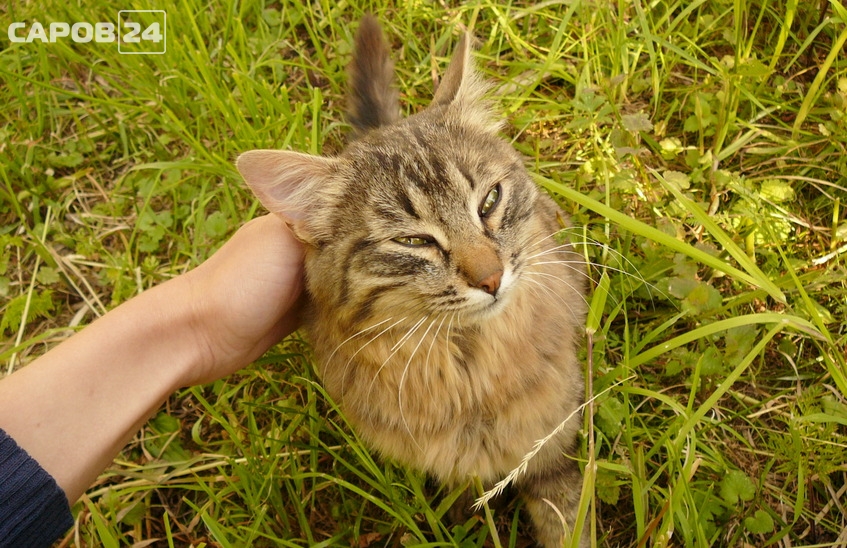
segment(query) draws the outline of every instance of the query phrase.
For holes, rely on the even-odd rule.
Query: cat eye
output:
[[[424,235],[415,235],[413,236],[408,236],[393,238],[393,241],[409,247],[416,247],[428,245],[434,243],[434,239],[432,237]]]
[[[479,214],[481,217],[485,217],[492,211],[499,201],[501,193],[501,185],[498,183],[488,194],[479,207]]]

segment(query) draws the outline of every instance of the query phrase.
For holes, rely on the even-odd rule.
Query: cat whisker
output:
[[[563,230],[559,229],[542,237],[534,242],[528,244],[524,244],[522,247],[526,249],[531,249],[535,248],[543,243],[547,240],[552,238]],[[534,235],[530,235],[527,237],[531,237]],[[569,245],[568,243],[563,245]]]
[[[347,376],[347,372],[351,364],[357,355],[378,338],[403,321],[407,318],[404,317],[387,327],[378,333],[355,351],[349,358],[345,364],[342,377],[341,395],[345,394],[345,383]],[[329,364],[328,359],[324,364]],[[340,344],[338,348],[340,348]]]
[[[576,274],[589,281],[593,280],[590,274],[585,267],[587,263],[581,259],[579,260],[559,260],[537,261],[530,263],[527,267],[527,269],[536,266],[555,264],[559,264],[565,266]],[[532,272],[536,271],[528,270]]]
[[[548,235],[542,240],[533,244],[522,247],[528,252],[532,252],[536,250],[540,250],[537,253],[527,256],[526,259],[531,259],[540,254],[542,254],[552,250],[560,250],[568,249],[572,252],[576,253],[570,241],[562,243],[556,242],[556,245],[549,247],[541,247],[545,242],[553,238],[555,235]]]
[[[425,316],[419,320],[407,331],[405,335],[398,340],[391,348],[391,355],[397,352],[402,345],[414,334],[417,329],[429,316]]]
[[[372,390],[380,374],[391,359],[399,350],[414,334],[426,320],[429,316],[424,316],[419,320],[394,344],[390,350],[390,352],[375,373],[372,379],[367,393],[366,400],[369,401]]]
[[[589,305],[587,298],[582,293],[579,288],[575,287],[562,278],[545,272],[527,271],[528,279],[530,279],[534,276],[541,276],[548,279],[552,279],[571,289],[588,307]],[[564,298],[564,297],[555,292],[548,286],[539,280],[534,280],[539,284],[558,296],[559,298],[572,313],[575,314],[574,310]]]
[[[429,362],[433,347],[438,338],[440,331],[443,326],[444,322],[447,318],[447,315],[441,317],[441,320],[433,336],[428,349],[427,352],[424,363],[424,378],[428,378]],[[448,342],[449,340],[449,323],[448,325]]]
[[[561,261],[539,261],[532,264],[537,265],[560,263],[571,267],[575,264],[581,266],[585,264],[598,270],[615,272],[625,277],[629,280],[629,288],[630,292],[634,292],[637,288],[633,280],[647,288],[652,302],[652,295],[653,291],[659,294],[665,299],[670,300],[669,296],[657,286],[647,281],[640,273],[634,274],[623,269],[591,261],[586,263],[579,261],[571,261],[563,260]],[[584,274],[587,278],[591,279],[590,275]],[[581,269],[573,269],[578,271],[582,274]]]
[[[415,445],[420,450],[424,450],[418,443],[415,436],[410,427],[405,416],[403,401],[403,390],[408,371],[411,363],[415,355],[435,323],[437,319],[433,319],[427,328],[421,336],[417,344],[410,354],[408,359],[404,367],[398,386],[398,404],[400,417],[407,432]]]
[[[569,247],[573,248],[577,245],[594,245],[605,249],[611,253],[616,254],[620,260],[624,256],[611,248],[595,239],[586,236],[582,230],[577,227],[567,227],[548,234],[542,238],[531,243],[524,244],[523,248],[529,250],[537,248],[547,240],[553,239],[557,236],[564,234],[570,236],[574,235],[579,237],[575,239],[569,238],[565,241],[561,243],[557,242],[557,245],[553,248],[562,248]]]
[[[450,338],[453,321],[457,318],[457,313],[453,312],[450,317],[450,321],[448,322],[445,340],[447,347],[446,349],[449,356],[450,352]]]
[[[524,274],[535,275],[541,275],[558,280],[580,294],[583,293],[578,287],[575,287],[560,276],[552,273],[539,270],[534,270],[530,267],[536,266],[536,263],[533,263],[524,270]],[[583,266],[585,264],[580,261],[569,264],[564,261],[558,261],[558,263],[570,269],[580,276],[587,280],[591,280],[590,275],[580,269],[574,267],[573,265]]]
[[[550,238],[563,232],[581,237],[567,243],[558,245],[533,254],[526,257],[527,261],[545,256],[549,254],[563,254],[578,253],[573,247],[580,245],[597,247],[612,256],[620,267],[614,267],[603,263],[587,260],[586,265],[601,270],[616,272],[642,284],[649,290],[651,303],[654,290],[668,300],[669,296],[655,285],[648,282],[640,273],[634,263],[623,254],[607,245],[588,237],[577,227],[567,227],[547,237]],[[636,287],[630,283],[630,291],[634,291]]]
[[[576,275],[583,277],[590,282],[592,279],[586,267],[586,262],[581,257],[577,258],[575,257],[569,260],[562,259],[541,261],[526,261],[526,266],[525,270],[529,272],[533,272],[532,267],[541,265],[554,264],[560,264],[566,267]]]
[[[527,282],[533,284],[543,290],[549,295],[559,300],[565,308],[566,308],[570,311],[572,315],[576,315],[570,303],[567,302],[564,297],[556,292],[546,284],[538,280],[532,278],[531,274],[543,274],[541,273],[526,273],[529,274],[525,279]],[[583,300],[587,303],[587,301],[583,296]],[[553,277],[555,276],[549,275],[547,275]]]
[[[579,260],[557,260],[537,261],[532,263],[533,265],[556,264],[564,264],[576,270],[572,265],[584,266],[586,265],[601,270],[612,271],[636,280],[646,285],[650,285],[644,278],[639,275],[636,275],[619,268],[591,261],[586,262],[581,259]]]
[[[524,260],[529,261],[552,254],[574,254],[578,255],[571,245],[567,244],[564,244],[559,246],[541,251],[537,253],[524,257]]]
[[[541,295],[537,288],[544,285],[538,281],[530,278],[526,278],[527,285],[525,286],[527,291],[530,291],[534,297],[540,297]],[[553,294],[557,297],[564,303],[564,300],[561,296]],[[550,289],[546,287],[542,287],[543,289],[548,290],[548,294]]]
[[[578,235],[582,236],[579,240],[571,240],[574,245],[592,246],[600,249],[614,257],[618,264],[622,267],[625,265],[631,268],[633,271],[638,272],[638,270],[634,263],[623,254],[607,245],[595,239],[587,237],[582,231],[564,229],[567,231],[571,231]]]
[[[385,323],[393,319],[393,317],[389,317],[377,323],[362,329],[350,336],[335,347],[326,360],[326,362],[331,362],[336,353],[340,350],[341,347],[349,342],[355,338],[371,330],[376,328]]]
[[[569,252],[578,253],[572,248],[576,245],[591,246],[599,248],[607,252],[616,259],[619,265],[627,265],[637,272],[637,269],[633,263],[621,253],[611,248],[607,245],[591,239],[587,239],[577,242],[560,245],[538,253],[528,258],[529,259],[544,255],[548,253],[554,253]],[[562,249],[564,248],[571,248],[568,250]]]
[[[565,284],[572,288],[574,288],[563,279],[554,274],[534,271],[527,271],[526,274],[530,275],[534,274],[541,275],[556,279],[560,282]],[[593,278],[588,274],[579,269],[578,274],[591,282]],[[533,265],[560,263],[565,264],[565,261],[551,261],[549,262],[545,262],[533,263]],[[619,300],[614,295],[610,294],[609,297],[615,305],[619,304]],[[580,261],[575,264],[582,266],[586,263]],[[588,302],[587,298],[583,295],[583,301]],[[574,268],[569,265],[565,265],[571,268]]]

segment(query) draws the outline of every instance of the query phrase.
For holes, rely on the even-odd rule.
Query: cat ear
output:
[[[434,95],[433,104],[440,104],[445,105],[461,99],[466,99],[469,92],[476,92],[475,80],[477,80],[471,57],[471,42],[470,37],[466,32],[460,38],[447,69]]]
[[[327,180],[336,172],[338,160],[294,152],[279,150],[252,150],[244,153],[237,158],[236,166],[248,185],[266,209],[284,219],[298,238],[308,243],[313,241],[315,235],[310,227],[309,213],[316,211],[327,186]]]
[[[464,33],[459,40],[447,69],[434,95],[433,103],[445,105],[452,103],[463,103],[471,105],[482,100],[489,87],[482,79],[475,67],[472,55],[473,49],[472,45],[473,37],[470,33]]]
[[[472,35],[466,33],[460,38],[447,69],[434,95],[432,105],[450,106],[454,105],[458,107],[463,117],[491,131],[495,132],[500,129],[501,123],[497,121],[491,116],[487,103],[484,98],[489,88],[485,81],[481,78],[473,63],[472,52]]]

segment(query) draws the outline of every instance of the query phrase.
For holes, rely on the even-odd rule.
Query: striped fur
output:
[[[356,55],[350,69],[353,96],[348,104],[356,137],[337,158],[315,157],[288,151],[251,151],[239,157],[238,168],[266,208],[282,216],[306,245],[306,270],[310,303],[307,328],[317,356],[322,382],[363,438],[384,456],[427,471],[443,482],[455,485],[474,475],[490,485],[520,464],[522,457],[569,416],[568,425],[532,461],[517,486],[527,503],[539,543],[546,547],[561,546],[565,529],[551,501],[570,526],[574,525],[581,474],[574,458],[584,389],[582,371],[575,354],[585,313],[585,266],[578,253],[554,240],[563,214],[549,197],[537,190],[516,151],[497,134],[500,125],[485,102],[486,87],[472,67],[469,37],[462,37],[431,106],[403,120],[397,116],[396,94],[391,87],[388,50],[375,19],[366,18],[359,29]]]

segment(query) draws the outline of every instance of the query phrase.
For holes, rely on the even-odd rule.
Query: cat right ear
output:
[[[314,230],[309,221],[309,212],[315,211],[319,204],[322,194],[321,189],[327,189],[326,181],[335,173],[337,161],[329,158],[281,150],[252,150],[244,153],[237,158],[236,167],[250,188],[267,210],[282,217],[298,238],[307,243],[312,243],[315,237]]]

